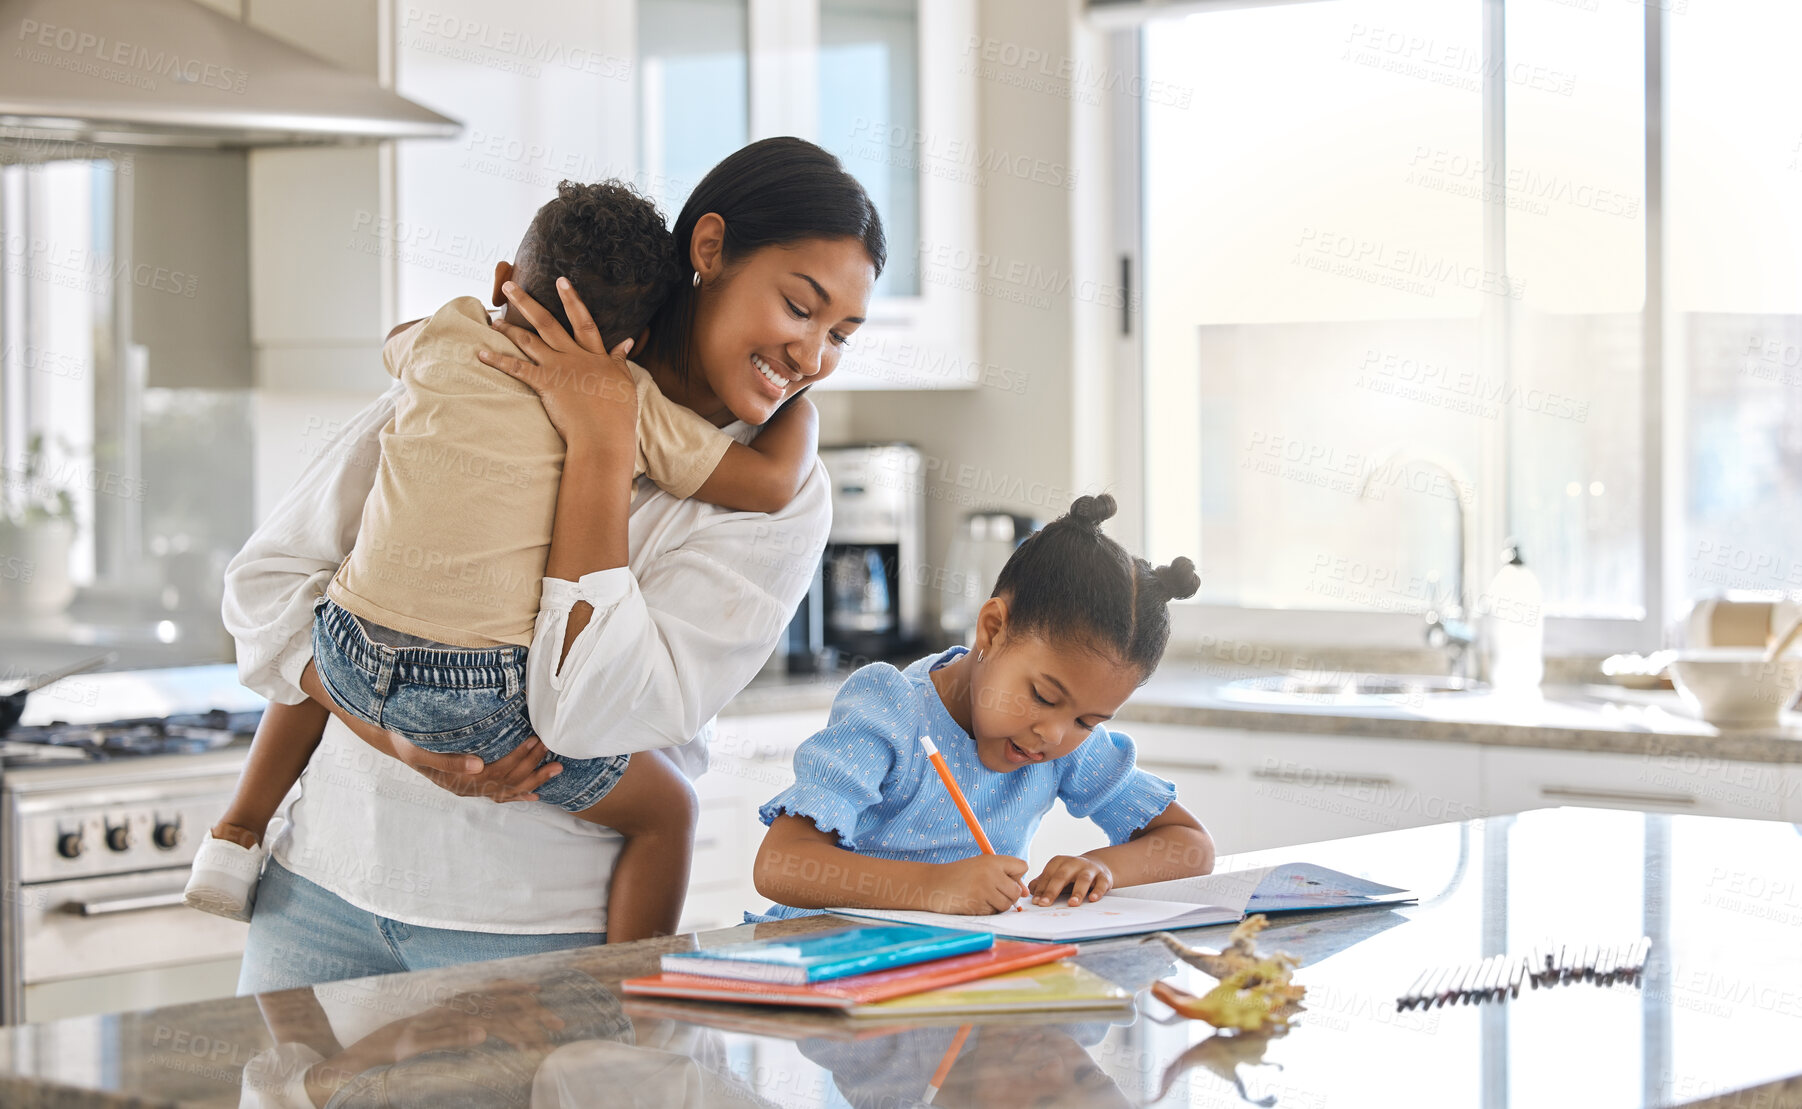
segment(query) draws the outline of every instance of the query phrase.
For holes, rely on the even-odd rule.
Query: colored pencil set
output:
[[[1424,970],[1397,1002],[1398,1009],[1424,1008],[1438,1005],[1498,1001],[1518,996],[1524,983],[1535,989],[1577,981],[1605,985],[1639,983],[1651,945],[1649,936],[1617,945],[1589,945],[1541,944],[1528,956],[1495,955],[1478,963]]]

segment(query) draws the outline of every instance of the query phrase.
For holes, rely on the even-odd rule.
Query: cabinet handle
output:
[[[1341,784],[1383,787],[1397,785],[1395,778],[1385,775],[1361,775],[1330,771],[1324,771],[1313,774],[1302,774],[1292,770],[1257,769],[1253,771],[1251,776],[1256,779],[1281,783],[1309,786],[1333,784]]]
[[[1148,762],[1140,764],[1142,768],[1155,773],[1160,770],[1217,773],[1223,772],[1225,768],[1220,762],[1209,761],[1192,763],[1158,762]]]
[[[1540,792],[1543,797],[1582,800],[1600,800],[1637,803],[1678,805],[1697,805],[1696,797],[1685,794],[1627,791],[1559,786],[1542,786]]]

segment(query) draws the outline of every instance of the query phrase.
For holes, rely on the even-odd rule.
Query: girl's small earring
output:
[[[977,653],[976,661],[980,662],[983,661],[985,653],[983,649],[979,649]]]
[[[701,276],[697,270],[693,275],[692,282],[692,287],[699,288],[701,284]]]

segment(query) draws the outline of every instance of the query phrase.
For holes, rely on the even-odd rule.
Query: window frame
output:
[[[875,297],[839,372],[817,387],[829,391],[972,389],[981,382],[932,368],[942,363],[929,354],[946,354],[945,365],[971,366],[980,347],[978,292],[922,280],[918,295]],[[748,0],[749,140],[790,134],[818,142],[820,0]],[[974,68],[961,64],[955,45],[973,41],[977,34],[976,10],[964,0],[918,0],[916,52],[919,130],[941,144],[971,144],[977,139],[977,90]],[[918,174],[919,236],[922,242],[977,243],[978,190],[941,174]],[[889,242],[889,266],[912,264],[914,245]],[[861,371],[859,351],[878,362],[880,369]]]
[[[1667,623],[1681,608],[1685,589],[1667,552],[1682,549],[1681,421],[1667,431],[1664,412],[1681,412],[1681,375],[1666,373],[1673,332],[1665,313],[1663,236],[1665,5],[1647,2],[1644,7],[1646,273],[1642,351],[1641,518],[1642,614],[1637,618],[1547,616],[1544,623],[1547,656],[1586,656],[1660,648]],[[1186,601],[1172,607],[1172,644],[1180,649],[1241,652],[1249,663],[1260,657],[1251,645],[1281,645],[1294,648],[1417,649],[1425,647],[1423,622],[1419,615],[1345,610],[1264,608]],[[1147,541],[1144,508],[1146,393],[1142,299],[1132,318],[1133,335],[1117,346],[1116,380],[1130,383],[1130,395],[1121,398],[1135,434],[1119,434],[1113,466],[1121,487],[1138,491],[1121,509],[1121,528],[1143,549]],[[1510,484],[1507,461],[1512,419],[1504,410],[1497,431],[1487,435],[1480,471],[1471,477],[1488,493],[1472,511],[1465,561],[1466,594],[1473,597],[1497,566],[1482,552],[1498,550],[1509,532]],[[1143,74],[1145,25],[1152,20],[1232,8],[1273,7],[1297,0],[1195,0],[1167,3],[1089,0],[1088,20],[1110,37],[1109,52],[1133,83]],[[1132,214],[1114,223],[1114,249],[1132,273],[1144,272],[1143,107],[1135,102],[1114,117],[1111,138],[1118,202]],[[1503,55],[1506,0],[1481,0],[1486,74],[1481,105],[1485,158],[1504,166],[1505,66],[1486,63]],[[1486,356],[1500,375],[1508,372],[1504,342],[1515,309],[1509,298],[1489,298],[1502,303],[1486,306]],[[1492,202],[1485,205],[1485,259],[1500,259],[1505,248],[1507,206]]]

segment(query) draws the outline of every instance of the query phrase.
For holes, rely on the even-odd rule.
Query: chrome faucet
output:
[[[1469,486],[1450,462],[1443,457],[1416,447],[1404,447],[1394,451],[1376,466],[1366,472],[1359,486],[1358,495],[1360,500],[1367,498],[1375,475],[1400,462],[1411,461],[1440,471],[1452,485],[1456,530],[1451,602],[1441,611],[1436,597],[1425,614],[1425,638],[1428,646],[1446,651],[1448,673],[1454,677],[1467,678],[1474,635],[1466,604],[1465,581],[1465,554],[1469,547],[1468,520],[1462,501],[1461,490]]]

